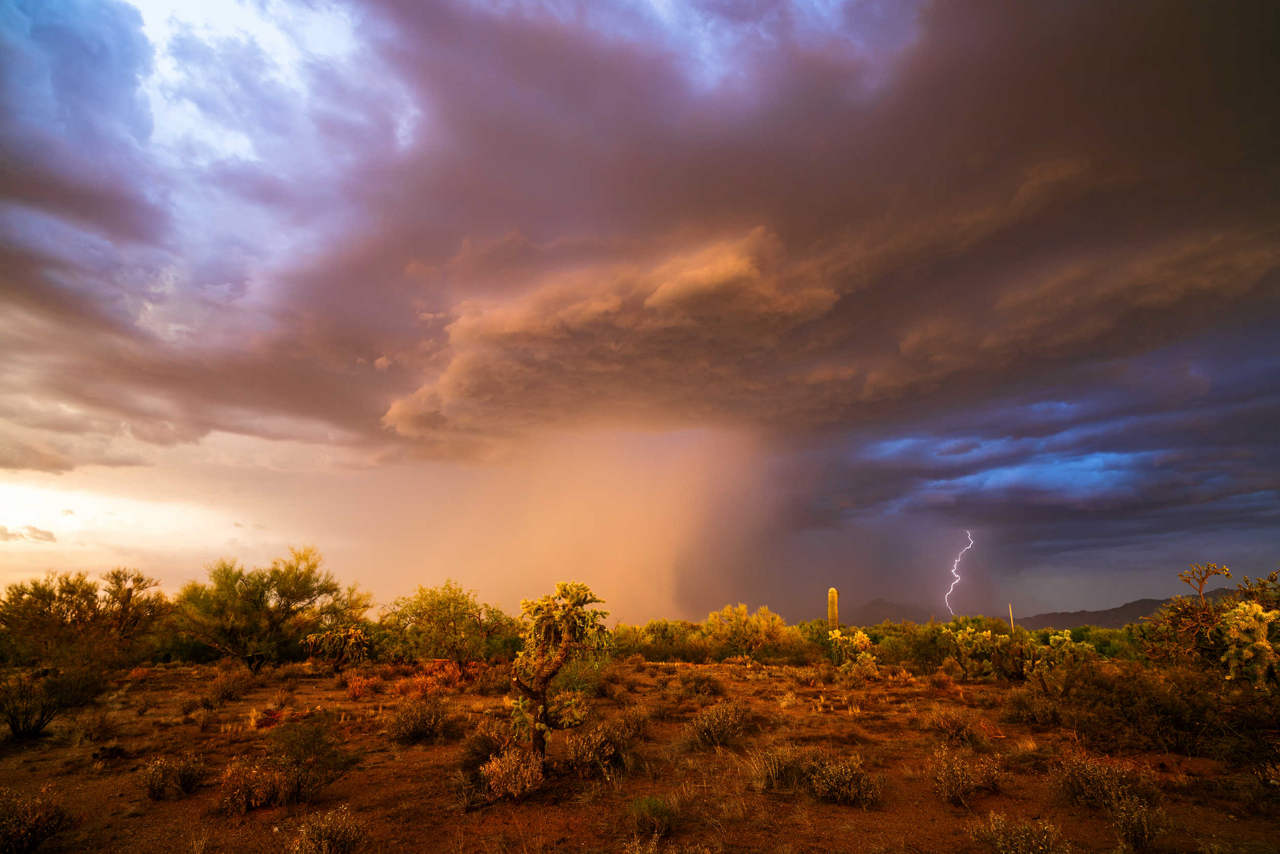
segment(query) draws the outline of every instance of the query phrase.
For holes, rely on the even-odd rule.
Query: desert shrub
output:
[[[681,696],[699,698],[721,697],[725,695],[725,687],[722,681],[711,674],[698,671],[687,671],[680,674],[678,678],[679,687],[678,692]]]
[[[542,766],[542,758],[530,751],[518,748],[509,748],[488,760],[480,769],[480,773],[488,790],[493,796],[513,800],[521,800],[541,788],[545,779]]]
[[[356,763],[357,757],[341,747],[328,722],[323,720],[286,723],[272,731],[269,758],[280,772],[280,802],[285,804],[311,801],[325,787],[340,777]]]
[[[509,666],[503,665],[488,665],[477,669],[469,686],[471,691],[482,696],[493,696],[505,694],[511,688],[511,672]]]
[[[240,699],[255,686],[255,679],[247,673],[221,670],[210,683],[207,695],[213,708],[215,708]]]
[[[172,797],[180,797],[194,793],[206,776],[206,769],[195,754],[184,754],[178,757],[158,756],[154,757],[145,764],[141,775],[144,787],[149,798],[156,800],[163,800]]]
[[[844,805],[858,806],[865,809],[879,802],[882,786],[880,779],[865,769],[861,757],[855,755],[848,757],[819,757],[810,766],[808,772],[808,785],[811,792],[817,799]]]
[[[1066,755],[1053,775],[1061,796],[1069,802],[1093,808],[1105,809],[1122,796],[1136,797],[1148,803],[1156,801],[1160,793],[1152,777],[1132,767],[1112,760],[1093,757],[1082,753]]]
[[[964,756],[943,746],[934,753],[930,770],[935,792],[946,801],[956,806],[967,807],[972,797],[981,791],[994,792],[999,791],[999,767],[997,762],[989,757]]]
[[[9,727],[12,737],[17,740],[31,739],[40,736],[51,722],[68,710],[88,704],[103,688],[101,676],[78,670],[40,676],[30,673],[11,673],[0,684],[0,713]]]
[[[383,689],[383,681],[378,675],[352,674],[347,677],[345,689],[348,697],[353,700],[360,700],[372,695],[380,693]]]
[[[103,709],[95,709],[79,717],[74,728],[74,739],[78,742],[102,743],[113,740],[119,735],[120,727],[107,710]]]
[[[402,702],[393,713],[388,729],[390,736],[397,741],[409,743],[440,739],[447,736],[452,728],[448,707],[436,696]]]
[[[973,719],[960,713],[949,711],[934,713],[928,720],[928,726],[942,734],[948,744],[969,746],[977,750],[987,750],[990,746],[988,739],[974,724]]]
[[[219,780],[219,805],[225,813],[243,815],[252,810],[278,803],[280,795],[279,770],[260,759],[236,757],[224,768]]]
[[[746,733],[749,721],[749,714],[744,707],[735,703],[723,702],[702,710],[695,715],[686,726],[684,732],[684,743],[691,748],[703,748],[729,745],[737,741]]]
[[[1005,697],[1004,710],[1004,718],[1011,722],[1032,724],[1043,728],[1054,727],[1061,724],[1060,707],[1057,703],[1029,687],[1013,688]]]
[[[306,817],[300,824],[298,833],[291,850],[293,854],[353,854],[366,844],[368,834],[366,828],[354,818],[348,806],[344,804],[338,808]]]
[[[34,851],[48,839],[71,827],[73,821],[63,808],[43,795],[32,797],[24,796],[11,789],[0,787],[0,852],[7,854],[24,854]]]
[[[679,810],[673,802],[664,798],[653,796],[642,796],[629,801],[627,811],[636,833],[659,838],[670,833],[678,820]]]
[[[1113,830],[1122,846],[1128,850],[1141,851],[1148,849],[1167,828],[1167,818],[1163,810],[1154,807],[1143,798],[1129,791],[1125,790],[1116,795],[1107,806],[1106,810]]]
[[[997,854],[1069,854],[1071,847],[1061,836],[1060,832],[1054,825],[1043,821],[1032,823],[1007,819],[1003,814],[991,813],[986,823],[973,828],[972,835],[975,841],[988,845]]]
[[[568,736],[566,742],[570,765],[581,776],[601,775],[610,776],[614,771],[629,768],[634,762],[633,745],[642,735],[648,719],[644,713],[634,710],[615,719],[603,722]]]
[[[460,770],[472,786],[481,786],[484,781],[480,772],[482,767],[492,758],[512,747],[514,739],[513,733],[509,725],[503,725],[491,720],[484,720],[463,740]]]
[[[935,691],[942,692],[949,692],[954,688],[955,684],[951,676],[944,671],[939,670],[929,675],[929,681],[930,685]]]

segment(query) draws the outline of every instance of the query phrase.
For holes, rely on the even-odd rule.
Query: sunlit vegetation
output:
[[[835,617],[791,625],[766,608],[726,607],[701,622],[661,620],[609,628],[598,598],[584,583],[565,583],[510,616],[453,582],[415,592],[374,614],[370,597],[332,577],[314,550],[300,549],[260,570],[222,561],[171,600],[139,573],[118,569],[96,581],[85,575],[55,575],[9,587],[0,603],[0,715],[10,731],[0,761],[0,851],[107,849],[127,837],[133,850],[226,850],[367,851],[392,849],[701,851],[839,848],[854,831],[874,850],[1097,851],[1270,851],[1280,810],[1280,677],[1280,575],[1246,580],[1227,596],[1203,596],[1206,582],[1227,572],[1209,563],[1183,574],[1192,591],[1147,620],[1115,631],[1082,626],[1032,632],[980,616],[927,624],[840,625]]]

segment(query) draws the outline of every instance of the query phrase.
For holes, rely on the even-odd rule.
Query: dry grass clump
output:
[[[335,809],[305,818],[300,825],[299,834],[291,847],[292,854],[353,854],[365,844],[368,835],[365,827],[354,818],[346,804]]]
[[[633,709],[616,718],[568,735],[566,741],[570,766],[581,776],[586,777],[598,774],[607,778],[617,771],[630,769],[635,764],[634,743],[643,736],[649,720],[646,711]]]
[[[641,796],[630,801],[627,807],[627,812],[636,833],[654,839],[660,838],[670,833],[677,823],[679,816],[679,805],[675,802],[658,796]]]
[[[254,687],[255,681],[251,674],[241,671],[220,671],[209,684],[209,689],[206,697],[202,699],[202,705],[210,709],[219,707],[240,699],[250,690]]]
[[[679,685],[678,692],[679,696],[687,698],[703,698],[724,697],[726,690],[724,684],[721,680],[710,674],[697,671],[680,673],[677,681]]]
[[[984,752],[990,749],[990,742],[976,726],[972,718],[961,713],[950,711],[942,711],[934,714],[927,720],[927,726],[942,733],[948,744],[969,747]]]
[[[346,692],[349,699],[357,701],[379,693],[384,689],[383,681],[379,676],[371,675],[352,674],[346,678]]]
[[[480,774],[489,792],[495,797],[519,801],[541,788],[545,780],[541,759],[527,750],[512,747],[505,750],[497,755],[490,758],[480,769]]]
[[[866,770],[860,755],[834,756],[815,749],[801,749],[788,745],[781,745],[750,754],[745,761],[752,787],[760,791],[781,791],[806,790],[818,800],[867,808],[878,803],[882,793],[882,781]]]
[[[142,770],[142,781],[148,797],[154,800],[162,800],[170,798],[180,798],[195,792],[208,774],[199,757],[190,752],[177,757],[157,756],[148,761]]]
[[[999,766],[995,760],[989,757],[964,756],[942,745],[934,754],[930,768],[935,791],[940,797],[956,806],[967,807],[972,797],[979,792],[997,792],[999,788]]]
[[[686,746],[691,749],[715,747],[733,744],[746,734],[750,721],[750,716],[746,708],[736,703],[724,702],[699,711],[685,727],[683,740]]]
[[[27,797],[7,788],[0,788],[0,851],[15,854],[24,854],[34,851],[48,839],[71,827],[72,820],[62,807],[43,796]]]
[[[1062,837],[1057,827],[1047,822],[1022,822],[1008,819],[1002,814],[992,812],[985,824],[980,824],[971,831],[974,840],[989,846],[995,854],[1070,854],[1072,848]]]
[[[1118,798],[1126,794],[1130,794],[1150,803],[1158,799],[1159,791],[1150,775],[1128,765],[1082,753],[1073,753],[1064,757],[1054,775],[1059,793],[1069,802],[1097,809],[1105,809]]]

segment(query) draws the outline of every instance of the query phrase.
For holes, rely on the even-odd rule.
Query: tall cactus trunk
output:
[[[834,586],[828,589],[827,600],[827,617],[830,629],[835,630],[839,628],[838,607],[838,591]]]

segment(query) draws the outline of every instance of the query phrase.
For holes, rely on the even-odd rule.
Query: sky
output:
[[[589,582],[617,619],[698,618],[728,602],[767,605],[792,620],[823,616],[828,585],[854,605],[880,596],[944,615],[952,561],[973,532],[951,603],[962,613],[1098,608],[1176,592],[1178,571],[1211,560],[1256,577],[1280,566],[1280,10],[1273,2],[927,0],[580,0],[241,0],[0,0],[0,583],[61,571],[138,567],[175,590],[222,556],[261,566],[296,545],[315,544],[336,576],[372,591],[380,603],[450,577],[508,609],[568,578]]]

